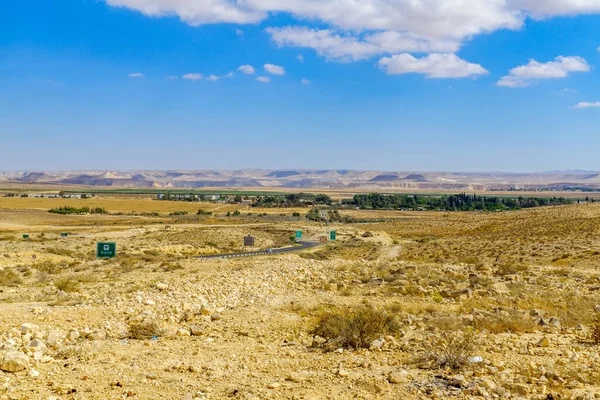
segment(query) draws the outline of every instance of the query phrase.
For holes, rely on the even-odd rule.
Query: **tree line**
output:
[[[393,209],[416,210],[467,211],[489,211],[514,210],[544,206],[572,204],[571,200],[560,197],[545,198],[537,197],[519,197],[515,198],[503,197],[493,197],[474,194],[463,194],[436,196],[408,195],[404,194],[388,194],[373,193],[369,194],[356,194],[353,199],[343,200],[343,204],[348,205],[352,205],[364,209]]]

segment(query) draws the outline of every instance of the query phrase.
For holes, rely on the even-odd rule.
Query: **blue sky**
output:
[[[316,168],[422,171],[538,171],[562,169],[600,170],[597,153],[600,148],[600,0],[491,0],[484,5],[478,0],[374,0],[369,3],[357,0],[77,0],[55,2],[4,0],[0,5],[0,170]]]

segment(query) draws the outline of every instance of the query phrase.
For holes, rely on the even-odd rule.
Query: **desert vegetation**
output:
[[[170,203],[143,199],[126,201],[149,215],[53,214],[46,210],[0,210],[0,299],[2,307],[2,370],[11,398],[69,398],[80,392],[93,399],[122,397],[215,399],[226,398],[415,398],[580,398],[600,392],[596,363],[600,340],[600,241],[600,204],[593,203],[528,208],[509,212],[412,212],[303,207],[295,214],[220,204],[213,207],[175,202],[176,208],[162,208]],[[243,251],[243,237],[253,236],[259,249],[293,246],[295,230],[302,230],[305,240],[316,240],[330,230],[338,231],[337,241],[302,252],[251,258],[204,260],[198,256]],[[104,260],[95,259],[95,242],[117,242],[117,258]]]

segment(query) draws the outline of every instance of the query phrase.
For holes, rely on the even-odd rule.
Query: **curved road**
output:
[[[256,256],[263,255],[271,255],[280,254],[299,251],[314,247],[319,246],[319,242],[301,241],[296,242],[301,245],[300,246],[275,249],[270,253],[266,251],[250,252],[239,253],[229,254],[223,254],[207,256],[202,256],[197,258],[204,259],[231,258]]]

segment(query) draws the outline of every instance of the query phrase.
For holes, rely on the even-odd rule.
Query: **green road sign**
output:
[[[116,243],[112,242],[98,242],[97,245],[97,257],[100,258],[112,258],[116,257]]]
[[[296,239],[302,239],[302,232],[301,230],[297,230],[295,235]]]
[[[330,231],[330,239],[331,241],[335,241],[337,236],[336,231]]]
[[[23,234],[23,239],[28,239],[29,237],[29,235],[27,234]]]

